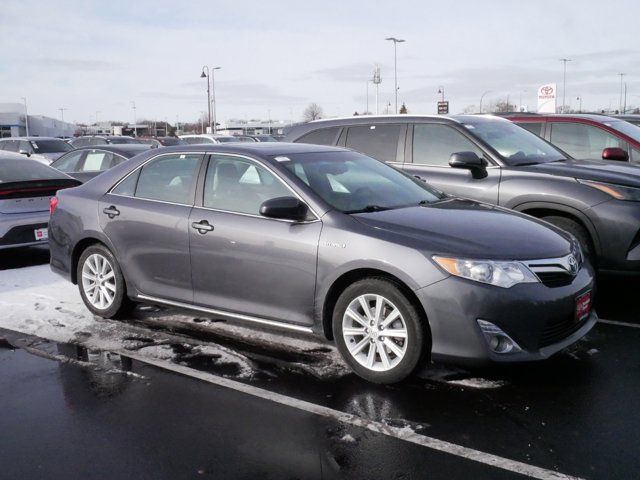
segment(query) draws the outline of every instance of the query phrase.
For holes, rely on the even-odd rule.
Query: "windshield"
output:
[[[609,126],[614,129],[630,137],[636,141],[640,143],[640,127],[627,121],[617,121],[613,122],[605,122],[605,125]]]
[[[33,140],[30,142],[33,148],[35,153],[56,153],[69,151],[73,149],[73,147],[63,140],[58,140],[52,139],[50,140]]]
[[[370,211],[385,210],[435,202],[445,196],[418,179],[407,175],[384,163],[355,152],[313,152],[274,157],[306,184],[328,204],[345,213],[356,213]]]
[[[567,159],[567,156],[536,135],[510,122],[502,121],[468,121],[464,122],[465,127],[499,153],[506,163],[513,166],[544,163]]]
[[[139,143],[139,141],[133,138],[128,137],[114,136],[113,136],[108,138],[108,142],[111,144],[135,144]]]

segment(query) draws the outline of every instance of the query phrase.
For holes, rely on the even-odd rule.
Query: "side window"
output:
[[[76,172],[78,167],[78,163],[86,151],[78,151],[72,152],[63,156],[54,162],[51,166],[56,169],[66,173],[72,172]]]
[[[260,206],[264,201],[273,198],[292,195],[291,191],[276,177],[265,168],[248,160],[220,155],[213,157],[208,166],[205,182],[203,205],[210,208],[234,212],[258,215]]]
[[[112,190],[111,193],[119,195],[128,196],[134,196],[137,183],[140,172],[140,168],[127,177]]]
[[[117,154],[112,154],[112,159],[110,165],[106,168],[111,168],[124,162],[128,159],[124,157]]]
[[[97,150],[90,150],[87,154],[82,167],[82,171],[88,172],[101,171],[106,170],[110,167],[113,154],[109,152]]]
[[[551,142],[566,152],[573,157],[579,159],[602,159],[602,152],[605,148],[612,147],[626,148],[625,142],[622,141],[615,136],[604,130],[590,125],[566,122],[557,122],[551,124]]]
[[[18,150],[19,141],[14,140],[10,140],[6,142],[5,149],[6,151],[15,152],[16,152],[17,154]]]
[[[522,123],[517,123],[517,125],[533,133],[538,136],[542,136],[542,128],[544,124],[541,122],[524,122]]]
[[[139,176],[135,192],[136,197],[182,204],[192,204],[192,188],[195,182],[201,155],[195,154],[176,154],[174,155],[164,155],[150,162],[143,167]]]
[[[639,149],[632,147],[631,146],[631,151],[630,162],[638,164],[640,164],[640,149]]]
[[[301,137],[294,142],[296,143],[300,143],[322,145],[334,145],[337,139],[337,137],[340,127],[333,127],[329,128],[325,128],[313,131]]]
[[[440,166],[448,166],[451,154],[464,151],[471,151],[482,157],[483,153],[480,149],[462,134],[453,128],[442,124],[415,124],[413,132],[413,163]]]
[[[348,129],[345,146],[365,154],[382,161],[389,162],[396,161],[397,157],[397,151],[401,128],[400,124],[392,125],[372,125],[351,127]]]

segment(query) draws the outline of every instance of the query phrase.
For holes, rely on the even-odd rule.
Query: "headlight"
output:
[[[640,201],[640,188],[630,187],[614,184],[585,180],[577,180],[578,182],[595,188],[619,200],[634,201]]]
[[[510,261],[474,260],[433,256],[433,260],[442,268],[450,274],[475,281],[505,288],[509,288],[520,283],[536,283],[540,281],[536,276],[527,266],[520,262]]]

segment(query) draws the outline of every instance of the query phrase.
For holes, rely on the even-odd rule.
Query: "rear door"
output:
[[[407,127],[406,124],[396,123],[391,124],[374,124],[350,126],[346,129],[346,135],[344,138],[344,146],[390,164],[400,167],[404,160],[404,153],[405,139]]]
[[[189,217],[193,204],[196,181],[203,155],[191,153],[171,153],[158,155],[130,174],[105,195],[99,205],[98,213],[102,229],[114,246],[116,255],[128,278],[140,293],[151,297],[188,302],[193,301],[189,249]]]
[[[450,125],[435,123],[419,123],[411,126],[407,142],[407,159],[404,165],[405,171],[427,182],[440,190],[452,195],[469,198],[497,205],[501,170],[497,165],[489,165],[486,170],[487,176],[483,178],[474,178],[470,170],[453,168],[448,165],[451,154],[466,151],[475,152],[480,158],[484,156],[491,162],[477,143],[463,132]]]

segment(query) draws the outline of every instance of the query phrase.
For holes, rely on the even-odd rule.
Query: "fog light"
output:
[[[487,321],[478,319],[477,321],[486,340],[490,349],[495,353],[504,354],[520,352],[522,350],[517,343],[502,330],[499,327],[492,323]]]

